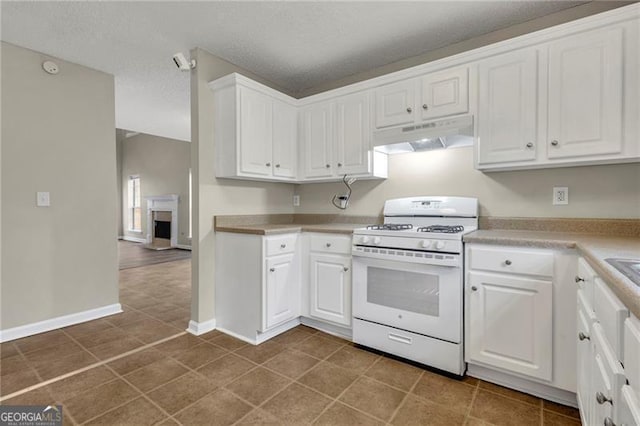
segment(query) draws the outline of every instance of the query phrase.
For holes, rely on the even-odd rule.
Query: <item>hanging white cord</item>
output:
[[[347,175],[345,174],[342,180],[348,191],[347,194],[339,196],[335,194],[332,200],[332,204],[337,208],[342,210],[346,210],[352,193],[351,185],[356,181],[356,178],[347,179]]]

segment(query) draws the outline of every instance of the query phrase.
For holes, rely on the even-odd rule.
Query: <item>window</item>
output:
[[[129,231],[141,232],[141,219],[140,186],[140,176],[130,176],[128,183],[128,201]]]

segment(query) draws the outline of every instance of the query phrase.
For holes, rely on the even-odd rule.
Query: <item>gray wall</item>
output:
[[[123,148],[122,146],[125,134],[125,131],[121,129],[116,129],[116,187],[118,195],[117,198],[116,212],[117,216],[117,233],[118,239],[124,235],[123,226],[123,217],[122,174],[122,154]]]
[[[190,143],[147,134],[139,134],[122,139],[121,176],[121,192],[123,235],[138,238],[147,238],[147,204],[144,197],[172,194],[179,195],[178,216],[178,244],[185,245],[190,245],[189,232],[189,192],[188,183],[190,163]],[[128,180],[131,175],[140,175],[142,218],[141,234],[129,231],[127,208],[128,208]]]
[[[202,322],[214,319],[214,292],[215,234],[212,227],[214,215],[241,214],[293,213],[292,198],[295,185],[280,183],[265,183],[215,178],[215,141],[213,135],[213,93],[206,83],[233,72],[239,72],[251,78],[273,87],[269,82],[213,55],[201,49],[193,49],[190,57],[197,59],[197,68],[191,73],[191,91],[192,137],[191,149],[193,180],[193,208],[197,218],[193,225],[192,254],[192,320]]]
[[[1,87],[2,137],[2,260],[0,329],[6,329],[113,304],[118,302],[117,222],[115,129],[113,76],[55,58],[60,70],[58,76],[44,73],[41,64],[48,56],[2,42]],[[51,207],[35,207],[36,191],[51,191]]]

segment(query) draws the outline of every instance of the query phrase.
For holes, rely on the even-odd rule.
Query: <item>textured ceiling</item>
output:
[[[114,74],[116,83],[116,125],[121,128],[186,140],[190,140],[189,73],[178,72],[170,58],[174,53],[200,47],[261,76],[288,90],[293,94],[320,84],[433,50],[453,43],[584,3],[568,1],[450,1],[290,2],[2,2],[1,40]]]

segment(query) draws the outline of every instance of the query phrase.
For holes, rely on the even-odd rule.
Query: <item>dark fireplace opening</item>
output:
[[[154,223],[154,234],[155,238],[171,239],[171,221],[160,221],[156,220]]]

